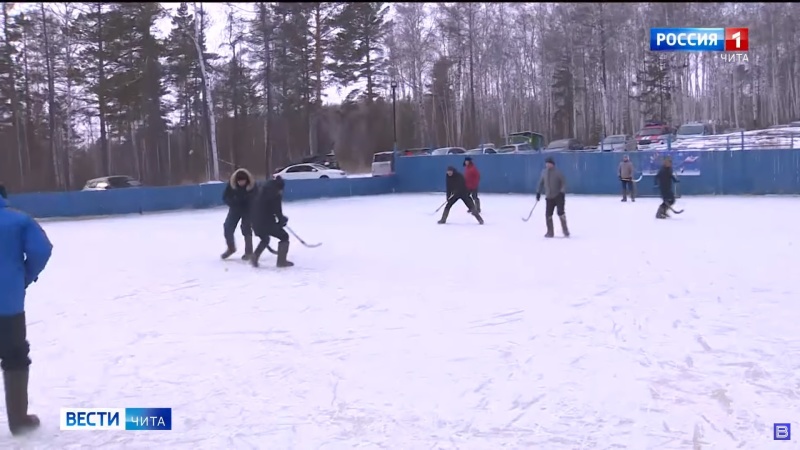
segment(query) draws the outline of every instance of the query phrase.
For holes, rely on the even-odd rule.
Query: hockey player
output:
[[[485,222],[477,211],[476,206],[472,200],[467,189],[464,176],[453,167],[449,166],[446,171],[446,188],[447,202],[441,218],[438,222],[440,224],[445,224],[451,208],[460,199],[468,208],[471,213],[481,225]]]
[[[635,197],[633,177],[634,173],[634,167],[628,156],[624,154],[622,162],[620,162],[618,169],[618,176],[621,182],[623,195],[622,202],[627,202],[627,195],[630,191],[631,202],[635,202]]]
[[[655,185],[659,190],[662,201],[657,211],[656,218],[664,219],[669,217],[668,211],[675,202],[675,198],[673,184],[681,181],[674,175],[673,171],[671,158],[665,157],[663,161],[662,165],[655,177]]]
[[[51,257],[52,245],[44,231],[34,219],[23,213],[9,208],[3,191],[0,200],[0,368],[2,368],[5,393],[5,402],[9,428],[12,435],[18,435],[38,428],[40,424],[39,417],[28,413],[28,388],[30,360],[29,356],[30,348],[26,333],[25,299],[27,288],[36,281]]]
[[[474,202],[477,213],[480,214],[481,211],[480,200],[478,196],[478,192],[480,181],[480,174],[471,157],[466,157],[463,164],[464,168],[464,175],[466,188],[470,197]]]
[[[566,182],[563,173],[555,167],[555,161],[549,156],[545,161],[546,166],[541,174],[537,189],[536,197],[537,203],[540,199],[543,190],[544,191],[546,203],[546,211],[545,211],[547,231],[545,237],[550,238],[554,237],[553,213],[556,212],[559,217],[563,235],[566,237],[570,236],[565,214],[565,196]]]
[[[246,169],[240,168],[233,172],[223,194],[223,201],[229,208],[223,227],[227,249],[221,255],[221,259],[226,259],[236,252],[234,234],[236,226],[241,222],[240,228],[245,241],[245,249],[242,259],[249,260],[253,252],[253,242],[250,215],[250,204],[254,196],[256,184],[254,176]]]
[[[270,236],[276,237],[279,241],[277,252],[277,267],[290,267],[295,264],[287,259],[289,244],[289,236],[284,228],[288,222],[288,218],[282,213],[282,200],[285,181],[279,176],[273,180],[269,181],[260,188],[252,206],[252,220],[253,230],[260,240],[250,260],[252,267],[259,267],[259,259],[269,243]]]

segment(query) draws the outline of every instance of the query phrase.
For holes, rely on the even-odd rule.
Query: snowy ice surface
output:
[[[724,134],[701,137],[686,138],[673,141],[669,148],[678,151],[717,151],[771,149],[800,149],[800,127],[788,127],[786,128],[755,130],[738,133]],[[662,151],[668,148],[666,144],[652,145],[649,150]]]
[[[437,225],[432,212],[443,200],[444,194],[382,196],[290,203],[285,206],[291,225],[306,241],[325,243],[314,250],[293,243],[290,254],[297,267],[274,269],[274,256],[266,255],[261,270],[237,260],[221,262],[223,209],[43,224],[56,247],[51,264],[28,292],[29,338],[32,344],[31,410],[41,415],[45,428],[30,437],[15,439],[0,434],[2,448],[259,449],[633,449],[787,449],[771,439],[773,422],[800,424],[800,337],[797,326],[800,198],[682,198],[677,206],[687,211],[664,222],[655,219],[656,199],[621,204],[618,198],[569,196],[566,204],[573,238],[543,239],[543,204],[528,224],[521,221],[533,203],[530,195],[483,195],[485,226],[478,226],[460,203],[453,208],[448,225]],[[58,432],[59,407],[173,407],[173,432]]]

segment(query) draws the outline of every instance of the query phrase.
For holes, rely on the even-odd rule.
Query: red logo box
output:
[[[749,49],[749,28],[725,28],[725,52],[747,52]]]

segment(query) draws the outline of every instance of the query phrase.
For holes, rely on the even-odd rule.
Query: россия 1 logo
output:
[[[749,28],[650,28],[650,50],[660,52],[747,52],[749,48]],[[722,54],[720,58],[747,62],[747,55],[743,53],[738,53],[734,59],[733,54],[728,55]]]

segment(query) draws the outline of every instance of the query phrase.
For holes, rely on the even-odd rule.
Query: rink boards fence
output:
[[[652,175],[664,156],[670,156],[681,181],[680,190],[681,195],[735,195],[800,194],[800,150],[741,150],[734,151],[664,152],[631,152],[630,156],[636,168],[636,176],[644,176],[638,186],[638,195],[654,194]],[[12,206],[40,218],[114,215],[186,209],[197,209],[221,206],[224,183],[168,187],[149,187],[102,191],[17,194],[9,197]],[[552,157],[567,178],[568,192],[572,194],[617,195],[621,191],[616,171],[622,155],[618,153],[551,153],[535,154],[471,155],[481,172],[481,193],[533,193],[546,157]],[[387,177],[305,180],[286,181],[285,201],[397,193],[442,192],[445,187],[445,168],[451,164],[461,171],[464,155],[399,157],[395,163],[395,175]]]
[[[173,210],[210,208],[223,205],[222,196],[225,187],[224,183],[165,187],[148,187],[100,191],[83,191],[48,193],[29,193],[9,196],[11,206],[40,218],[96,216],[130,214]],[[287,181],[284,194],[286,201],[333,197],[341,197],[386,194],[393,190],[394,180],[390,177],[304,180]]]
[[[685,195],[737,195],[800,194],[800,150],[740,150],[739,151],[655,152],[646,151],[629,153],[636,170],[636,176],[644,175],[637,186],[640,195],[654,193],[653,176],[665,156],[671,157],[675,171],[680,179],[680,194]],[[486,193],[534,193],[546,157],[552,157],[567,179],[568,193],[592,195],[619,195],[621,187],[617,175],[622,153],[571,152],[570,153],[470,155],[481,172],[480,191]],[[445,190],[445,172],[447,165],[462,170],[464,155],[401,157],[396,163],[395,188],[397,192],[440,192]]]

